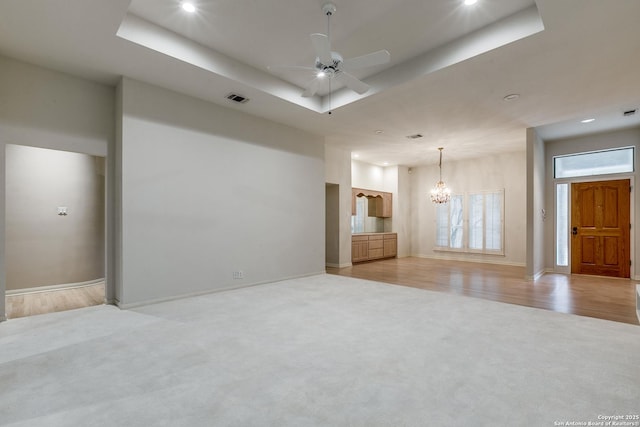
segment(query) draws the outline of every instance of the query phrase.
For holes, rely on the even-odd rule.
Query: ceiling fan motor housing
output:
[[[335,4],[328,2],[329,3],[325,3],[322,7],[322,9],[326,16],[327,15],[333,15],[336,11],[337,10]]]
[[[339,71],[340,66],[343,61],[343,57],[339,53],[335,52],[331,52],[332,64],[323,64],[318,56],[316,57],[315,68],[319,71],[323,71],[326,73],[331,73]]]

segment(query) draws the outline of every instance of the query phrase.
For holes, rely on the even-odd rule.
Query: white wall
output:
[[[389,220],[385,220],[385,231],[391,231],[397,233],[398,237],[397,246],[397,254],[398,258],[411,256],[411,239],[410,235],[411,209],[409,172],[407,166],[388,166],[383,169],[383,191],[392,192],[392,218]]]
[[[325,147],[325,179],[326,183],[338,185],[338,190],[339,204],[337,213],[338,217],[338,258],[336,262],[334,257],[331,260],[327,259],[327,265],[334,267],[347,267],[351,265],[351,186],[351,156],[350,152],[334,147],[327,145]]]
[[[77,283],[104,278],[104,171],[103,158],[83,154],[8,144],[6,148],[6,242],[5,253],[7,265],[6,275],[7,291],[44,286]],[[67,215],[58,215],[57,209],[60,205],[67,208]]]
[[[385,168],[375,165],[355,160],[351,160],[351,179],[353,188],[360,188],[379,191],[385,191]]]
[[[554,226],[555,210],[554,190],[555,182],[553,175],[553,156],[621,147],[635,147],[635,164],[637,169],[640,157],[640,127],[618,131],[593,134],[584,136],[559,140],[545,141],[545,156],[544,161],[547,166],[546,171],[545,197],[548,214],[548,218],[545,224],[545,232],[546,240],[544,250],[545,256],[544,260],[546,269],[553,270],[555,266],[554,255],[555,250],[554,246],[555,242]],[[635,190],[640,182],[637,172],[628,174],[592,177],[584,177],[574,180],[577,181],[611,179],[618,177],[622,178],[631,177],[632,181],[632,230],[636,230],[640,221],[640,198]],[[631,252],[633,261],[632,266],[632,275],[636,280],[640,280],[640,270],[636,266],[640,265],[640,233],[632,231]]]
[[[27,145],[82,153],[100,156],[105,156],[114,138],[114,88],[52,71],[0,56],[0,160],[0,198],[2,205],[0,216],[0,247],[5,248],[5,144]],[[6,289],[5,274],[5,258],[3,250],[0,259],[0,320],[5,312],[4,294]]]
[[[123,306],[324,272],[324,224],[325,178],[323,140],[304,132],[209,103],[128,79],[122,81],[122,131],[120,147],[122,154],[122,278],[119,304]],[[243,271],[244,279],[233,280],[233,271]]]
[[[519,151],[457,162],[443,161],[443,179],[454,194],[477,191],[488,191],[504,189],[505,195],[505,241],[504,256],[440,251],[435,251],[436,206],[429,198],[430,191],[439,179],[439,171],[437,165],[412,168],[410,177],[411,187],[411,248],[413,256],[483,262],[524,266],[525,262],[526,204],[526,160],[524,151]]]
[[[411,185],[409,168],[405,166],[397,166],[397,181],[398,185],[397,194],[393,201],[393,211],[399,213],[393,217],[393,231],[398,233],[398,257],[406,257],[411,256],[412,252],[411,243]]]
[[[533,128],[528,128],[527,133],[527,198],[526,202],[527,210],[527,227],[526,231],[527,253],[525,276],[530,279],[535,279],[544,273],[545,237],[544,232],[545,222],[549,222],[548,208],[545,204],[545,150],[544,143]]]

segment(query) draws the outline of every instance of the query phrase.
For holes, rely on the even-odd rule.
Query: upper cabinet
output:
[[[388,218],[392,217],[392,193],[356,188],[352,188],[352,215],[356,215],[356,197],[366,197],[368,200],[368,216],[373,217]]]

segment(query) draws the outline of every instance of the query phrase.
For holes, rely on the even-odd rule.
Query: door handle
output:
[[[578,233],[578,227],[572,227],[572,235],[577,235]]]

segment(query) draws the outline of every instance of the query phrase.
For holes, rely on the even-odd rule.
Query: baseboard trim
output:
[[[331,263],[326,263],[325,265],[326,267],[335,268],[342,268],[351,267],[352,265],[352,263],[345,263],[341,264]]]
[[[1,317],[0,315],[0,322],[3,322],[7,320],[7,319],[6,315],[2,315]]]
[[[5,291],[6,296],[22,295],[38,293],[69,289],[85,287],[94,285],[101,282],[105,281],[104,277],[98,279],[90,280],[90,281],[74,283],[53,285],[36,287],[20,289],[10,290]]]
[[[506,261],[496,260],[492,260],[481,258],[475,259],[471,259],[463,257],[460,257],[445,255],[414,254],[413,257],[430,259],[451,261],[489,264],[504,265],[508,266],[525,267],[525,263],[519,263]]]
[[[320,275],[325,275],[326,271],[319,271],[321,272],[316,272],[284,277],[275,279],[238,285],[215,289],[211,289],[173,296],[154,299],[131,303],[123,303],[116,299],[113,303],[119,308],[125,310],[150,305],[193,297],[246,288],[295,279]]]

